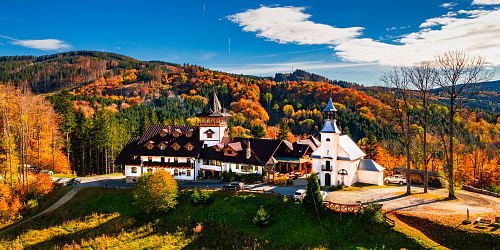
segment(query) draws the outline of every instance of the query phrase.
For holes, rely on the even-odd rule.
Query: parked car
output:
[[[327,192],[325,191],[320,191],[323,201],[325,201],[327,197]]]
[[[407,183],[405,177],[402,175],[391,175],[393,176],[389,176],[384,179],[385,183],[389,184],[390,183],[396,183],[400,185],[406,184]]]
[[[81,179],[79,178],[73,178],[69,180],[66,184],[68,186],[78,185],[81,184]]]
[[[53,175],[53,171],[46,170],[42,170],[39,172],[47,174],[51,176]]]
[[[303,199],[305,197],[306,191],[305,189],[300,189],[296,191],[294,195],[294,198],[297,199]]]
[[[242,182],[232,182],[227,184],[226,184],[222,187],[224,191],[225,190],[235,190],[233,191],[243,190],[244,188],[244,183]]]
[[[54,181],[54,185],[57,187],[63,187],[67,185],[67,182],[70,180],[67,178],[61,178],[56,181]]]

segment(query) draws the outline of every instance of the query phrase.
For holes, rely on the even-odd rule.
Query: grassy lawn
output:
[[[230,248],[243,249],[323,249],[328,248],[351,249],[400,249],[401,245],[409,249],[424,249],[416,241],[385,225],[379,224],[367,225],[362,223],[354,216],[344,216],[343,224],[338,224],[338,214],[328,213],[321,217],[321,227],[316,216],[310,216],[305,213],[300,203],[290,200],[258,194],[250,194],[246,195],[221,192],[212,193],[210,203],[206,205],[194,205],[188,201],[189,196],[186,191],[180,194],[178,208],[165,215],[144,215],[135,209],[131,193],[119,190],[106,192],[98,188],[86,188],[78,193],[75,198],[53,213],[29,222],[0,236],[0,248],[29,248],[36,249],[81,247],[82,248],[112,248],[116,249],[143,248],[155,248],[160,247],[170,249],[184,248],[189,249],[226,249]],[[253,224],[252,219],[261,204],[271,215],[271,223],[265,228],[259,228]]]
[[[137,211],[133,203],[132,193],[122,190],[105,191],[98,188],[86,188],[78,193],[74,198],[57,211],[31,221],[0,236],[0,249],[28,248],[33,249],[73,248],[95,249],[99,248],[122,249],[138,248],[193,249],[369,249],[422,249],[431,248],[432,244],[427,242],[424,237],[412,237],[412,231],[399,228],[392,228],[384,224],[370,224],[353,215],[343,215],[343,224],[338,223],[339,216],[331,211],[321,216],[321,227],[317,216],[309,216],[297,201],[259,194],[237,194],[219,191],[211,194],[211,202],[205,205],[194,205],[188,201],[189,191],[182,192],[178,199],[179,203],[176,209],[165,215],[145,215]],[[271,214],[271,222],[266,228],[259,228],[251,221],[261,205]]]

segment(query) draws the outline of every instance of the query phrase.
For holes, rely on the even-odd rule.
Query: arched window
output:
[[[327,137],[326,142],[330,142],[330,138],[328,138]]]

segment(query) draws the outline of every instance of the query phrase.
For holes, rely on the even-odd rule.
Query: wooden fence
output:
[[[500,194],[486,190],[480,189],[465,185],[463,185],[462,189],[465,190],[472,192],[483,194],[495,197],[500,198]]]

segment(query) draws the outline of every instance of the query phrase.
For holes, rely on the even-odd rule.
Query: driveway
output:
[[[383,204],[383,209],[391,211],[401,211],[420,212],[440,214],[451,214],[456,213],[465,214],[468,208],[471,213],[488,213],[496,211],[500,208],[500,199],[494,197],[473,193],[466,191],[455,191],[458,199],[449,201],[445,199],[448,195],[448,189],[441,189],[429,188],[428,194],[423,194],[423,187],[411,185],[411,190],[418,193],[410,196],[405,195],[406,191],[406,186],[396,186],[389,188],[368,188],[350,191],[343,191],[329,192],[327,200],[336,203],[353,204],[360,202],[364,204],[370,202]]]
[[[253,190],[261,190],[278,192],[278,193],[289,196],[293,196],[295,194],[296,190],[300,189],[299,187],[291,186],[287,187],[281,186],[275,186],[264,184],[246,184],[244,185],[245,189],[251,188]],[[225,183],[213,182],[183,182],[178,184],[179,186],[186,187],[221,187],[226,184]]]

